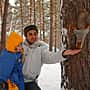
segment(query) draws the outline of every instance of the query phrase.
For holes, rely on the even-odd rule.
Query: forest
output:
[[[0,35],[0,49],[3,49],[5,46],[5,42],[10,32],[15,31],[19,33],[23,36],[23,28],[27,25],[31,24],[35,24],[38,26],[39,30],[39,38],[44,41],[48,43],[50,47],[49,48],[50,51],[52,51],[52,48],[54,45],[55,49],[54,49],[56,52],[56,48],[62,49],[61,48],[63,45],[65,49],[81,49],[81,50],[80,54],[67,58],[67,60],[61,63],[61,67],[62,71],[61,72],[62,76],[61,77],[62,79],[61,88],[63,88],[66,90],[90,90],[90,47],[90,42],[89,44],[90,38],[90,31],[89,33],[90,27],[90,0],[15,0],[15,4],[13,5],[10,4],[9,0],[0,0]],[[87,31],[88,29],[88,33]]]

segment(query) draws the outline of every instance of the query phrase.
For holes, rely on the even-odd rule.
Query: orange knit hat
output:
[[[7,39],[6,44],[6,48],[7,50],[12,52],[16,52],[15,49],[19,44],[23,42],[23,38],[17,33],[15,32],[11,32]]]

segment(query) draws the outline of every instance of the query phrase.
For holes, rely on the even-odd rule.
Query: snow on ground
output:
[[[49,65],[45,64],[43,65],[40,76],[39,77],[39,84],[42,90],[60,90],[60,86],[61,78],[60,79],[61,76],[60,63],[56,63],[58,64],[47,64]]]

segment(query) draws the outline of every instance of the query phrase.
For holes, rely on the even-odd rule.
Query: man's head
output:
[[[27,37],[27,32],[31,31],[29,30],[35,30],[38,34],[38,30],[36,25],[29,25],[25,27],[24,30],[24,36]]]
[[[38,30],[36,25],[28,25],[30,26],[26,26],[24,29],[24,35],[26,38],[26,40],[30,43],[28,44],[32,44],[37,40],[38,36]]]

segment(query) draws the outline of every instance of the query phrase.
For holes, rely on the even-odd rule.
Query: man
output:
[[[37,83],[37,79],[40,73],[42,65],[45,63],[46,64],[52,64],[56,63],[60,61],[62,57],[62,52],[60,51],[55,53],[53,52],[47,51],[49,50],[45,48],[45,44],[43,42],[42,44],[40,40],[38,40],[38,30],[36,26],[34,25],[28,25],[30,26],[26,26],[24,29],[24,35],[26,39],[25,40],[23,44],[25,58],[23,66],[23,71],[25,83],[25,90],[41,90]],[[72,55],[76,54],[80,52],[80,50],[66,50],[68,51],[64,51],[63,53],[64,57],[66,55]]]

